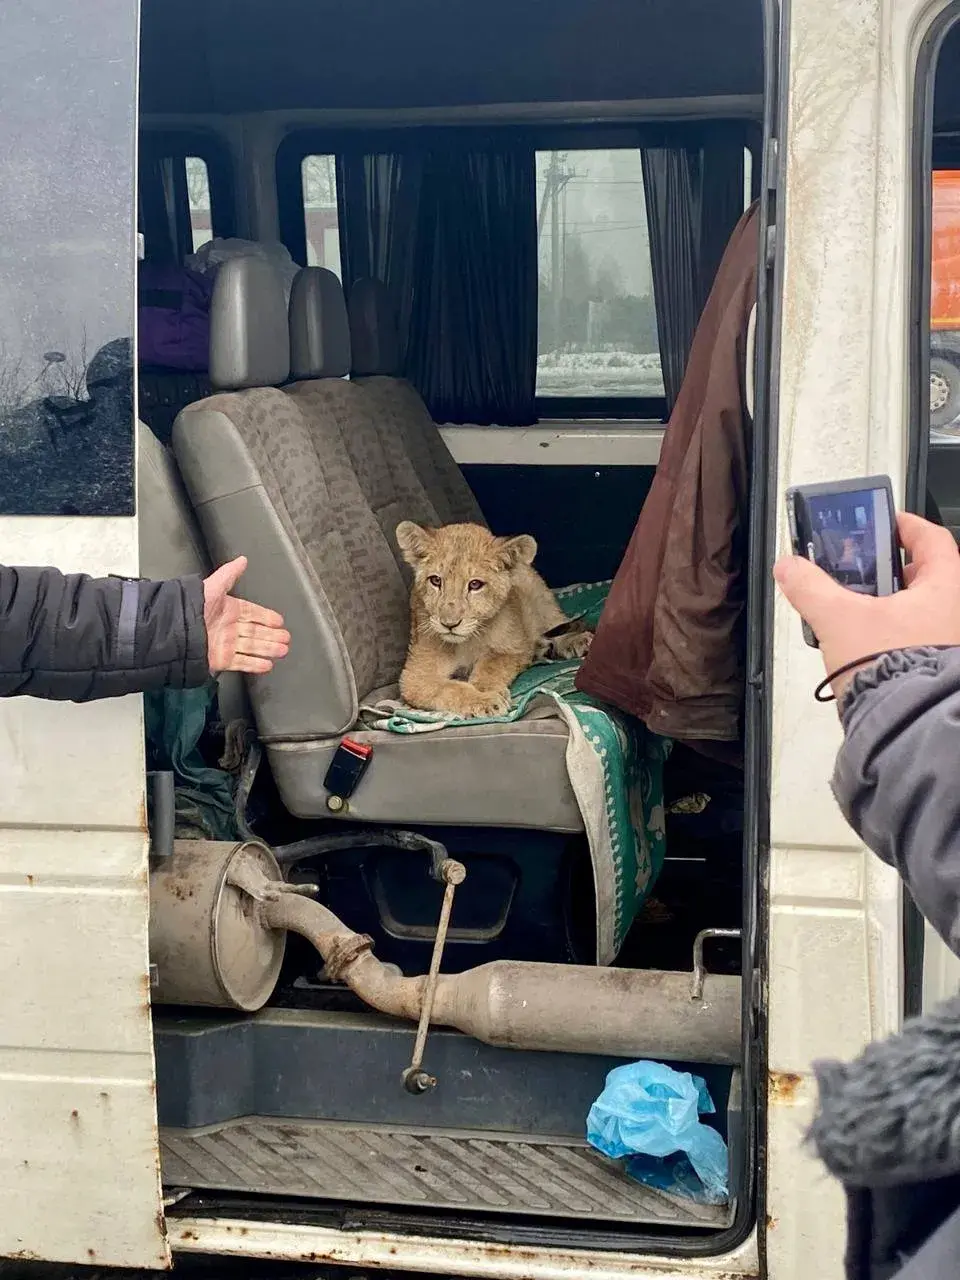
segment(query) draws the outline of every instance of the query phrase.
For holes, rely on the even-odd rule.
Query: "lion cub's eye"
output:
[[[438,590],[442,585],[442,579],[437,575],[430,575],[427,580],[430,585]]]
[[[468,591],[473,592],[481,590],[485,585],[484,581],[473,579],[468,584]]]

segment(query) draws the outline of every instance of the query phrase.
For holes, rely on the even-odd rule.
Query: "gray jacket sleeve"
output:
[[[203,587],[199,576],[160,582],[66,576],[51,568],[0,568],[0,696],[22,695],[79,702],[118,696],[168,685],[178,687],[201,685],[209,678],[206,631],[203,618]]]
[[[899,872],[921,912],[956,955],[960,953],[960,648],[895,651],[885,656],[874,668],[858,673],[847,692],[842,709],[845,740],[837,759],[833,782],[834,792],[844,815],[869,848]]]

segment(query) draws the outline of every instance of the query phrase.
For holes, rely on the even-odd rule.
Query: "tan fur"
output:
[[[404,520],[396,529],[397,544],[415,574],[411,594],[411,631],[407,660],[400,678],[401,696],[412,707],[450,712],[466,717],[503,714],[510,706],[509,686],[518,674],[542,656],[567,657],[582,656],[590,645],[591,633],[575,627],[551,638],[545,634],[568,623],[548,587],[532,565],[538,546],[529,534],[500,539],[478,524],[457,524],[429,530]]]

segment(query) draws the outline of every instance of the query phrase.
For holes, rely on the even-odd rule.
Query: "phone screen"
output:
[[[805,550],[808,556],[839,583],[856,592],[873,595],[890,595],[898,588],[894,578],[895,549],[892,542],[892,515],[887,492],[883,489],[863,489],[831,494],[807,495],[805,503],[810,525]]]

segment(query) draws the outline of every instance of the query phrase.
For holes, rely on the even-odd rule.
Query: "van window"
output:
[[[218,141],[200,133],[148,131],[141,135],[138,174],[138,227],[144,238],[144,257],[151,262],[180,263],[214,237],[235,236],[231,162],[225,149]]]
[[[0,515],[131,515],[134,507],[134,438],[132,350],[135,257],[131,202],[134,181],[135,69],[125,14],[105,24],[95,43],[78,58],[61,27],[43,51],[36,43],[37,15],[34,6],[4,10],[4,103],[0,118],[0,150],[5,177],[0,186],[0,223],[3,229],[2,307],[0,311]],[[82,47],[86,19],[78,21],[73,40]],[[69,80],[70,90],[54,88]]]
[[[400,323],[400,364],[439,423],[527,427],[539,420],[665,420],[679,389],[692,336],[724,247],[750,196],[754,175],[747,122],[704,122],[589,130],[543,127],[334,133],[310,130],[289,132],[278,148],[276,166],[281,237],[297,263],[328,267],[341,277],[348,295],[356,282],[373,276],[385,286]]]
[[[204,158],[197,156],[186,156],[184,160],[189,206],[189,212],[192,237],[192,246],[194,253],[202,245],[212,238],[212,207],[208,168]]]
[[[327,268],[341,278],[340,236],[338,218],[337,197],[336,160],[333,154],[306,155],[302,160],[301,171],[307,265]]]
[[[750,198],[754,172],[744,126],[705,124],[649,130],[610,149],[598,144],[588,150],[537,152],[539,301],[537,407],[540,419],[664,419],[669,415],[681,383],[693,334],[727,240]]]
[[[744,209],[748,208],[753,198],[753,180],[754,176],[753,159],[753,152],[748,148],[744,148],[744,188],[743,201]]]
[[[960,169],[940,167],[933,170],[931,181],[931,230],[930,339],[930,414],[932,438],[955,439],[960,433]]]
[[[589,397],[664,396],[640,151],[634,147],[600,150],[537,152],[538,288],[538,350],[536,396]]]
[[[944,37],[929,73],[934,81],[932,122],[917,118],[918,137],[929,128],[933,137],[921,183],[915,194],[917,208],[925,211],[916,233],[915,260],[918,268],[914,283],[915,332],[921,345],[913,351],[914,365],[920,375],[913,389],[914,418],[917,429],[911,444],[911,458],[921,479],[925,470],[929,510],[960,535],[960,136],[957,132],[958,102],[955,71],[960,61],[960,23],[955,22]],[[924,468],[923,444],[929,444]]]

